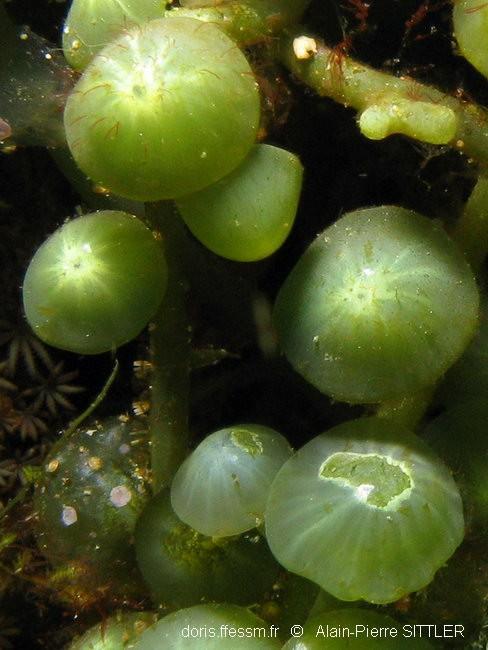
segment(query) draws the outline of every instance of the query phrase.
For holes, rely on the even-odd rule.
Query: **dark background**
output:
[[[395,135],[382,142],[369,142],[358,133],[354,113],[327,99],[320,99],[290,79],[285,70],[267,69],[257,54],[257,74],[280,80],[269,111],[268,140],[298,153],[307,172],[297,222],[287,244],[269,260],[249,265],[226,262],[201,250],[195,256],[191,309],[195,333],[194,344],[199,351],[212,346],[227,350],[233,357],[193,372],[191,426],[195,441],[212,430],[239,421],[257,421],[282,431],[296,447],[327,428],[360,412],[340,404],[334,404],[299,378],[279,355],[266,359],[257,342],[252,308],[257,296],[270,306],[284,278],[315,235],[345,212],[359,207],[395,203],[453,223],[474,184],[477,169],[461,154],[448,148],[425,145]],[[351,37],[350,54],[379,68],[397,74],[409,74],[453,94],[460,91],[479,102],[488,104],[488,83],[457,54],[452,41],[451,6],[449,2],[424,3],[417,0],[372,0],[366,23],[358,17],[363,5],[349,1],[315,0],[305,19],[328,43],[339,44],[347,34]],[[9,279],[0,308],[0,315],[20,310],[20,285],[30,257],[44,239],[83,203],[44,148],[17,148],[16,152],[0,154],[0,272]],[[5,613],[13,615],[22,633],[15,642],[18,648],[58,648],[62,637],[53,637],[52,631],[72,624],[74,615],[27,586],[4,603]],[[63,19],[69,3],[44,0],[12,0],[5,5],[15,24],[26,25],[58,47]],[[140,339],[116,352],[122,369],[99,414],[129,411],[134,395],[132,362],[146,354],[147,338],[143,334]],[[86,392],[76,398],[76,405],[81,411],[99,391],[114,362],[110,354],[90,358],[58,353],[69,368],[76,368]],[[80,614],[81,626],[100,614]]]

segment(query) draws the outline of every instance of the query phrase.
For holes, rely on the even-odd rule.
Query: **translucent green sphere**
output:
[[[276,635],[272,636],[268,624],[245,608],[232,605],[222,604],[220,605],[201,605],[179,610],[165,617],[153,626],[144,632],[134,646],[134,650],[162,650],[167,648],[173,650],[243,650],[276,650],[281,647]]]
[[[443,404],[450,407],[455,403],[463,402],[472,398],[478,398],[488,400],[488,299],[486,295],[482,296],[480,314],[480,327],[474,338],[458,361],[449,369],[439,387],[437,396]]]
[[[283,351],[297,371],[320,390],[336,399],[351,402],[376,402],[413,393],[435,382],[461,354],[474,334],[478,323],[479,294],[473,274],[462,254],[438,224],[412,211],[393,206],[382,206],[351,212],[326,229],[305,252],[285,282],[277,297],[274,318]]]
[[[454,34],[456,38],[462,54],[474,67],[486,77],[488,77],[488,5],[482,1],[476,0],[456,0],[453,5],[453,16]]]
[[[206,602],[228,602],[248,606],[260,601],[271,589],[281,569],[270,552],[265,538],[256,531],[236,537],[214,538],[202,535],[182,522],[175,514],[172,508],[168,491],[163,489],[150,502],[138,520],[135,535],[137,561],[142,574],[151,591],[155,603],[177,607],[185,607]]]
[[[213,433],[204,439],[179,468],[173,480],[171,494],[173,508],[180,519],[204,535],[222,537],[236,535],[254,528],[262,523],[267,496],[274,477],[282,465],[292,455],[292,450],[285,438],[277,432],[267,427],[253,424],[240,424]]]
[[[351,608],[326,612],[309,618],[304,627],[304,634],[298,638],[292,638],[283,646],[283,650],[349,650],[355,647],[359,650],[427,650],[432,647],[428,642],[421,638],[413,638],[412,625],[403,626],[386,614],[366,609]]]
[[[165,0],[73,0],[63,30],[63,50],[68,63],[77,70],[83,70],[97,52],[121,33],[136,25],[141,25],[150,20],[162,17],[167,3]]]
[[[488,395],[483,399],[470,399],[453,405],[446,411],[430,422],[424,432],[427,441],[445,461],[451,468],[460,487],[465,506],[469,528],[480,528],[485,535],[488,530],[488,474],[487,470],[488,450]]]
[[[238,168],[218,182],[200,191],[177,201],[178,208],[185,222],[193,234],[206,246],[215,253],[232,260],[246,262],[256,261],[270,256],[281,246],[288,236],[294,223],[302,184],[303,169],[297,156],[283,149],[261,143],[255,146],[247,158]]]
[[[52,449],[43,466],[44,471],[36,487],[33,504],[36,515],[36,540],[40,550],[55,568],[60,569],[60,578],[66,578],[74,594],[87,593],[92,599],[96,589],[110,598],[126,599],[136,593],[138,598],[144,586],[137,570],[133,539],[136,523],[150,496],[150,487],[147,480],[149,460],[147,451],[145,423],[127,418],[111,417],[101,421],[93,421],[82,427],[68,437],[62,437]]]
[[[64,224],[38,249],[27,270],[23,287],[24,310],[30,325],[39,337],[52,346],[78,353],[95,354],[112,350],[137,336],[154,315],[164,296],[167,280],[167,269],[162,247],[147,227],[134,216],[119,211],[101,211],[77,218]]]
[[[77,164],[95,183],[118,195],[142,201],[153,201],[176,197],[196,191],[218,180],[231,171],[245,158],[255,140],[259,123],[260,103],[256,80],[244,55],[233,41],[214,25],[189,18],[155,20],[128,31],[103,49],[90,63],[67,101],[64,120],[68,145]]]
[[[283,466],[272,484],[266,510],[266,535],[272,552],[285,568],[315,582],[335,597],[346,601],[363,600],[375,603],[389,603],[426,586],[462,541],[464,533],[463,509],[460,495],[448,469],[422,441],[396,424],[374,418],[366,418],[342,424],[310,441]]]

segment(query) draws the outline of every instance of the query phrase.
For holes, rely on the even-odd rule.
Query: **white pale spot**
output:
[[[110,500],[114,506],[118,508],[122,507],[126,505],[130,502],[132,496],[131,493],[126,486],[121,485],[113,488],[110,493]]]
[[[83,251],[90,253],[92,252],[91,245],[88,243],[84,243],[82,247]]]
[[[293,42],[293,47],[294,53],[297,59],[302,60],[308,59],[313,55],[317,53],[317,44],[315,39],[305,36],[300,36],[295,38]]]
[[[141,75],[141,79],[144,85],[151,87],[155,85],[155,66],[151,62],[147,63],[148,62],[143,62],[136,66]]]
[[[59,460],[55,459],[53,459],[48,463],[47,468],[46,468],[48,472],[52,473],[56,471],[58,469],[59,465]]]
[[[375,271],[373,269],[369,268],[364,268],[362,271],[363,275],[368,276],[368,277],[374,275]]]
[[[357,487],[357,488],[355,492],[357,498],[361,501],[366,501],[371,492],[375,489],[375,486],[370,484],[362,484]]]
[[[77,522],[77,518],[78,519],[76,510],[70,506],[63,506],[62,515],[61,519],[65,526],[70,526]]]
[[[130,451],[130,446],[126,443],[124,443],[119,446],[119,453],[123,454],[124,455],[128,454]]]

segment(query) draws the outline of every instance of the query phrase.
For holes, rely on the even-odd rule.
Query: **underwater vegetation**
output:
[[[486,648],[488,637],[488,338],[486,268],[488,241],[488,5],[474,1],[294,0],[77,0],[68,2],[9,0],[0,6],[0,648],[88,650],[381,648]]]

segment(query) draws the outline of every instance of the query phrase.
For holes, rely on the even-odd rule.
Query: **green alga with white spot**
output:
[[[427,585],[461,542],[464,534],[464,522],[461,498],[449,470],[423,441],[398,424],[372,417],[342,423],[308,442],[279,471],[271,487],[265,515],[267,539],[273,552],[284,567],[315,582],[335,597],[345,601],[364,600],[375,603],[392,602]]]

